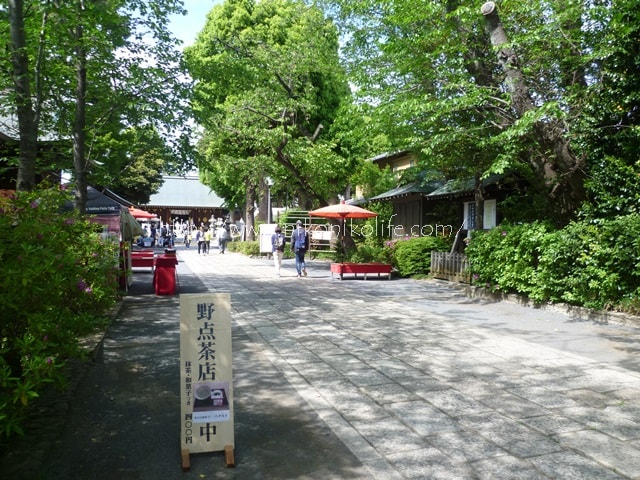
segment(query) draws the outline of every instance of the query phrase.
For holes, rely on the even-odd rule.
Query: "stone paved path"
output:
[[[459,290],[444,283],[406,280],[332,280],[326,262],[309,262],[307,278],[296,279],[293,261],[285,261],[284,276],[275,277],[272,262],[231,253],[203,255],[178,247],[180,292],[231,292],[232,308],[237,468],[226,469],[220,453],[192,455],[192,470],[186,474],[179,470],[179,384],[177,363],[178,297],[158,297],[149,292],[148,280],[141,276],[147,289],[129,297],[105,339],[103,360],[90,370],[74,398],[66,423],[35,476],[23,478],[162,479],[206,478],[227,479],[595,479],[640,478],[640,328],[634,323],[608,325],[552,310],[536,310],[511,303],[469,299]]]
[[[368,467],[372,478],[625,478],[640,478],[640,376],[638,368],[640,337],[636,327],[614,325],[604,326],[551,311],[536,310],[506,303],[475,303],[445,285],[412,281],[331,280],[326,264],[311,265],[308,278],[297,279],[291,266],[286,277],[274,278],[270,262],[226,256],[201,258],[187,254],[184,261],[202,278],[210,290],[232,292],[235,320],[354,454]],[[226,278],[223,287],[216,279]]]

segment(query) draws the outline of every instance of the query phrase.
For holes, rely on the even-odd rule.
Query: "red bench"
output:
[[[378,274],[378,278],[383,274],[388,276],[389,280],[391,276],[392,265],[377,262],[363,263],[352,263],[348,262],[346,263],[331,263],[331,269],[332,279],[334,273],[338,274],[342,280],[344,274],[354,274],[355,278],[357,278],[359,274],[363,274],[366,281],[367,274]]]
[[[153,270],[155,267],[155,252],[152,250],[131,250],[131,264],[132,268],[150,268]]]

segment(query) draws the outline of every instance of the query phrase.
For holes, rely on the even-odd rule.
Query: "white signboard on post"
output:
[[[275,228],[279,225],[277,224],[261,224],[259,227],[259,237],[260,253],[272,253],[272,245],[271,240],[272,236],[275,232]]]
[[[189,454],[225,450],[227,466],[233,466],[234,433],[230,297],[228,293],[209,294],[188,294],[180,296],[180,377],[181,399],[181,447],[182,469],[187,471],[190,467]]]

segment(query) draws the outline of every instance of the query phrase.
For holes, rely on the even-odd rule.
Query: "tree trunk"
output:
[[[260,184],[260,194],[258,200],[258,217],[260,221],[266,223],[268,222],[269,196],[269,190],[270,188],[268,184],[265,180],[262,180]]]
[[[565,137],[566,132],[561,122],[553,119],[544,122],[538,121],[534,128],[534,134],[537,142],[542,148],[543,156],[531,155],[528,160],[544,181],[549,190],[549,195],[553,206],[552,210],[559,222],[563,223],[570,219],[585,198],[584,183],[584,172],[585,160],[576,156],[572,151]],[[494,2],[487,2],[482,7],[481,11],[485,18],[492,45],[498,48],[497,58],[505,73],[506,83],[511,93],[511,103],[514,110],[519,117],[536,108],[529,91],[524,76],[518,66],[518,59],[514,51],[508,47],[508,39],[500,19]]]
[[[256,187],[250,180],[246,180],[245,212],[245,241],[252,241],[256,240],[255,231],[255,226],[254,217],[256,196]]]
[[[77,58],[76,75],[76,105],[73,132],[73,155],[75,176],[76,190],[75,206],[82,216],[86,213],[87,197],[87,172],[85,155],[86,99],[87,84],[86,61],[86,51],[83,44],[84,40],[82,24],[76,27],[76,39],[77,44],[76,51]],[[84,9],[82,0],[79,5],[80,10]]]
[[[483,230],[484,228],[483,222],[484,218],[484,194],[480,174],[476,174],[474,179],[475,185],[474,191],[475,193],[474,197],[475,207],[475,228],[478,230]]]
[[[10,50],[13,69],[13,78],[15,89],[19,130],[19,141],[20,145],[19,162],[16,189],[23,191],[32,190],[35,186],[35,180],[37,149],[38,129],[35,117],[31,95],[29,75],[29,63],[26,46],[26,36],[24,24],[24,0],[9,0],[8,4],[9,22],[11,41]]]

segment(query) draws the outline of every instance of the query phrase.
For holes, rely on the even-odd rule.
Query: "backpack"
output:
[[[291,239],[296,250],[306,250],[307,246],[307,234],[306,230],[302,229],[295,229],[293,236],[296,240]]]

